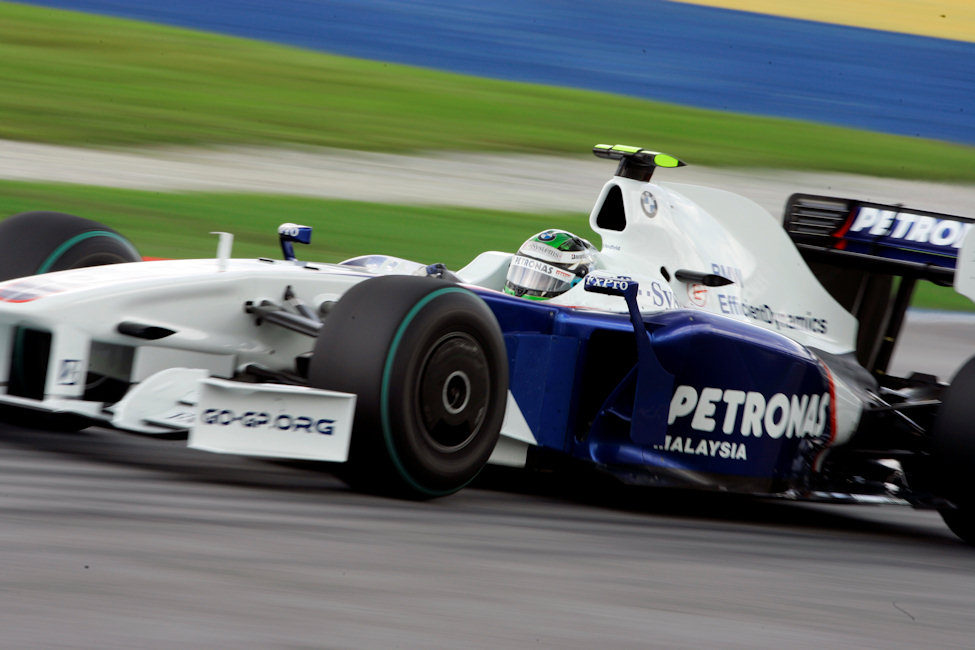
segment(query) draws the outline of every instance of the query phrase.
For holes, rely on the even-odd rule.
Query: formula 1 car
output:
[[[278,228],[284,259],[231,259],[232,236],[221,232],[216,259],[144,261],[121,235],[98,223],[59,213],[29,212],[0,222],[0,404],[7,414],[50,426],[81,427],[94,423],[149,435],[187,433],[190,447],[214,452],[338,463],[338,473],[355,486],[424,499],[461,490],[488,462],[531,469],[562,459],[580,462],[632,484],[688,487],[822,501],[899,503],[939,510],[954,533],[975,544],[975,406],[975,357],[947,385],[927,375],[888,376],[886,367],[916,280],[931,279],[975,300],[975,240],[970,219],[835,198],[795,194],[786,208],[785,227],[752,201],[720,189],[650,181],[654,170],[684,165],[671,155],[618,145],[596,145],[594,153],[619,164],[591,210],[590,226],[603,240],[596,267],[565,292],[543,301],[503,293],[513,254],[488,250],[458,270],[381,255],[367,255],[331,265],[297,261],[292,244],[310,242],[311,228],[289,223]]]

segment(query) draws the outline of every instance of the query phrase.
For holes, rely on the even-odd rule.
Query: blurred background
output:
[[[970,0],[712,0],[706,3],[651,0],[67,0],[0,4],[0,216],[36,209],[62,210],[108,223],[130,237],[147,257],[213,256],[217,246],[209,231],[234,231],[236,256],[279,256],[274,229],[286,220],[316,227],[306,257],[328,262],[375,251],[458,267],[481,249],[513,250],[529,235],[551,225],[588,233],[587,212],[613,167],[589,153],[596,142],[622,143],[666,151],[690,163],[654,178],[715,185],[752,197],[778,218],[791,192],[829,194],[975,216],[975,4]],[[0,623],[3,648],[338,648],[971,647],[975,556],[949,533],[935,512],[696,496],[609,486],[574,478],[492,476],[448,499],[413,503],[353,492],[317,466],[201,454],[178,440],[155,440],[92,427],[80,435],[5,426],[0,441]],[[972,315],[936,315],[902,336],[894,371],[928,370],[946,378],[971,352]],[[927,290],[917,298],[924,307],[971,309],[973,304],[949,290]]]
[[[283,220],[308,223],[317,229],[310,257],[327,262],[374,251],[460,266],[480,249],[513,250],[529,233],[554,225],[587,232],[586,215],[610,168],[588,156],[595,142],[627,143],[674,153],[692,165],[659,179],[709,183],[751,196],[777,217],[792,191],[827,193],[969,215],[975,178],[975,7],[968,1],[866,0],[860,3],[741,0],[684,3],[659,0],[492,0],[230,1],[44,0],[25,4],[0,2],[0,174],[0,214],[53,208],[100,220],[127,234],[147,257],[212,256],[211,229],[235,232],[237,256],[274,255],[273,228]],[[972,308],[965,298],[928,288],[917,297],[922,307]]]

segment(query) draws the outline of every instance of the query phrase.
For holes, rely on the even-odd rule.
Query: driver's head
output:
[[[597,251],[588,241],[563,230],[551,229],[539,233],[526,241],[511,259],[503,292],[513,295],[538,300],[548,299],[562,294],[581,280],[595,266]]]

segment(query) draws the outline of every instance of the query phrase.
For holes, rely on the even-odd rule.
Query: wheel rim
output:
[[[454,415],[461,413],[468,404],[470,400],[471,381],[465,372],[458,370],[450,374],[445,381],[443,385],[442,396],[442,403],[447,413]]]
[[[445,453],[454,452],[467,446],[475,439],[485,419],[490,398],[489,392],[491,373],[486,354],[480,344],[471,336],[465,333],[451,333],[438,340],[429,350],[422,363],[416,398],[423,433],[430,445],[439,451]]]

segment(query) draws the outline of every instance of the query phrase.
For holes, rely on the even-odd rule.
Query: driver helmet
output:
[[[545,300],[562,294],[580,281],[596,264],[597,249],[589,242],[564,230],[550,229],[539,233],[527,240],[512,258],[508,269],[504,290],[508,294],[535,300]]]

